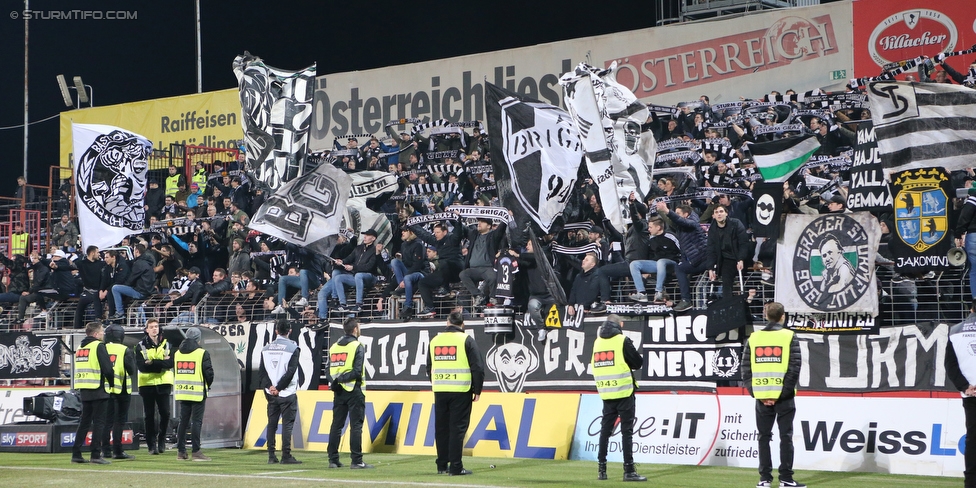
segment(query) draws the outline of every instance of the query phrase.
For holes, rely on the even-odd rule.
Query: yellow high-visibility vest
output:
[[[791,342],[794,334],[792,330],[784,329],[769,331],[761,330],[753,333],[749,338],[750,360],[752,375],[752,385],[753,397],[758,400],[771,399],[777,399],[781,396],[785,375],[788,369]]]
[[[139,386],[174,385],[174,374],[172,369],[168,369],[159,373],[138,372],[138,382]],[[145,360],[161,361],[166,357],[170,355],[170,346],[165,338],[158,345],[153,348],[146,348],[140,345],[140,353],[143,354]]]
[[[330,357],[330,375],[333,379],[346,372],[352,371],[355,354],[360,344],[358,340],[343,345],[335,344],[329,349]],[[344,390],[352,392],[355,387],[355,380],[339,384]],[[365,389],[365,360],[363,363],[363,370],[361,373],[361,388]]]
[[[76,350],[74,357],[75,366],[74,385],[74,389],[97,390],[102,381],[99,361],[97,355],[97,346],[102,343],[98,341],[93,341]],[[104,390],[109,391],[107,382]]]
[[[198,348],[189,353],[185,353],[177,351],[175,355],[175,401],[181,401],[202,402],[205,398],[206,385],[202,370],[202,366],[205,349]]]
[[[625,337],[622,333],[609,338],[598,337],[594,343],[591,361],[595,383],[601,399],[608,400],[626,398],[634,393],[634,382],[631,370],[624,359],[624,345]]]
[[[132,390],[132,382],[124,367],[124,357],[125,353],[128,348],[124,345],[119,343],[106,343],[106,349],[113,366],[113,371],[115,376],[114,387],[107,387],[108,392],[114,394],[119,394],[123,392],[123,382],[125,385],[125,393],[131,394]]]
[[[432,367],[432,391],[437,392],[469,392],[472,385],[472,377],[469,363],[466,354],[465,343],[467,336],[464,332],[440,332],[429,344]]]

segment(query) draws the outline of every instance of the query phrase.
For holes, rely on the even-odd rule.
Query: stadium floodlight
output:
[[[72,99],[70,95],[69,88],[66,82],[65,78],[63,74],[59,74],[56,78],[59,86],[64,103],[66,107],[72,107],[73,105]]]
[[[88,103],[89,99],[88,95],[85,89],[85,86],[80,76],[73,76],[73,82],[77,91],[79,99],[79,103]]]

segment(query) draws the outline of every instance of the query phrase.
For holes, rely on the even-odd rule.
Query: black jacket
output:
[[[139,349],[140,353],[136,355],[136,366],[139,371],[145,373],[161,373],[174,367],[174,352],[171,344],[167,343],[170,351],[169,359],[155,360],[148,362],[145,356],[141,351],[144,349],[152,349],[156,347],[165,339],[160,331],[158,337],[160,342],[154,342],[147,334],[136,347]],[[165,385],[145,386],[139,385],[140,392],[145,388],[154,388],[157,393],[164,395],[172,394],[172,385]]]
[[[206,293],[212,296],[217,296],[231,290],[232,285],[229,279],[225,277],[223,280],[205,285],[204,289]]]
[[[452,261],[459,265],[463,265],[464,261],[461,251],[461,239],[463,227],[458,221],[455,225],[453,232],[449,232],[443,239],[437,240],[436,236],[419,225],[410,226],[410,228],[417,236],[421,240],[434,247],[437,251],[439,261]]]
[[[400,248],[401,260],[406,268],[408,274],[419,272],[427,274],[428,270],[426,252],[424,245],[420,240],[416,239],[410,241],[404,241]]]
[[[77,294],[78,290],[78,282],[72,272],[73,270],[77,269],[68,259],[61,259],[57,261],[52,260],[48,264],[51,270],[50,281],[51,288],[57,290],[58,294],[64,296]]]
[[[87,401],[104,400],[110,397],[109,393],[105,390],[104,385],[107,384],[111,387],[114,387],[114,373],[111,361],[104,343],[99,343],[96,349],[96,354],[98,358],[101,375],[99,386],[95,389],[78,389],[82,401]],[[94,337],[86,336],[81,342],[80,347],[84,347],[94,341],[98,341]]]
[[[783,380],[783,387],[779,400],[784,400],[794,397],[799,378],[800,371],[802,364],[801,352],[798,340],[794,333],[790,346],[788,369]],[[750,395],[753,395],[752,385],[751,356],[751,351],[748,339],[743,348],[742,357],[740,365],[742,380]],[[783,324],[770,322],[765,325],[764,331],[771,331],[780,330],[784,328]]]
[[[188,303],[192,305],[197,305],[203,297],[205,293],[204,285],[200,279],[196,279],[190,283],[186,292],[181,296],[173,300],[173,305],[180,305]]]
[[[724,228],[713,222],[709,228],[707,243],[708,254],[707,263],[707,268],[717,270],[724,259],[729,259],[745,261],[749,260],[748,238],[745,227],[739,220],[730,217],[726,221]]]
[[[41,290],[52,288],[51,279],[51,270],[43,260],[31,266],[34,273],[30,288],[27,290],[31,293],[36,293]]]
[[[90,261],[87,256],[75,261],[75,264],[79,272],[83,288],[91,290],[102,290],[102,273],[105,263],[101,260]]]
[[[468,360],[471,373],[471,389],[470,393],[474,395],[480,395],[483,389],[484,377],[484,370],[482,362],[482,356],[473,337],[467,336],[465,343],[465,350]],[[427,360],[427,376],[431,377],[432,359],[433,355],[431,351],[428,351]],[[464,332],[461,328],[453,326],[447,326],[444,332]]]
[[[376,274],[376,268],[379,262],[380,257],[376,252],[375,243],[368,246],[364,243],[358,245],[347,255],[341,258],[344,265],[352,265],[352,269],[349,273],[365,273]]]
[[[659,235],[651,237],[648,246],[649,259],[655,260],[666,259],[672,260],[676,263],[680,261],[681,256],[678,239],[672,234],[668,232]]]
[[[126,284],[130,286],[145,297],[150,295],[154,292],[155,274],[154,268],[155,264],[152,254],[147,251],[146,253],[133,260],[130,266],[130,272]]]
[[[493,263],[496,255],[500,247],[505,236],[506,228],[505,222],[499,224],[497,228],[491,230],[485,234],[481,234],[476,228],[470,228],[466,231],[469,243],[468,248],[469,252],[464,257],[464,264],[465,268],[469,267],[471,256],[471,251],[475,248],[475,243],[482,239],[487,239],[487,244],[486,249],[488,262]]]
[[[203,375],[206,386],[205,392],[209,390],[214,380],[214,372],[209,352],[205,350],[203,355],[202,366]],[[178,351],[185,354],[192,352],[199,348],[197,341],[189,339],[184,339],[179,348]]]
[[[355,353],[352,365],[352,370],[341,374],[332,379],[329,389],[335,392],[345,391],[338,385],[341,383],[346,383],[350,381],[355,381],[354,392],[358,391],[361,392],[361,386],[364,379],[362,376],[363,367],[365,359],[365,348],[361,342]],[[341,346],[346,345],[359,339],[354,336],[346,334],[335,343]]]

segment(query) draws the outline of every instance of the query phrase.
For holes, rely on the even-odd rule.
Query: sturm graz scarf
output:
[[[654,199],[652,207],[659,202],[663,202],[668,203],[673,201],[690,200],[708,198],[713,198],[718,194],[741,195],[751,195],[751,191],[746,189],[736,188],[700,188],[693,191],[680,194],[659,197]]]
[[[445,209],[449,212],[454,212],[460,217],[472,219],[479,219],[484,218],[501,221],[507,223],[513,221],[508,209],[501,207],[491,207],[471,205],[453,205]]]
[[[312,108],[316,68],[314,64],[302,70],[288,71],[267,66],[262,60],[246,52],[234,59],[233,68],[239,84],[246,153],[245,166],[256,186],[268,191],[270,196],[285,183],[302,175],[306,156]]]
[[[428,183],[426,184],[415,184],[407,186],[405,193],[407,195],[429,195],[437,192],[446,193],[458,193],[458,185],[455,183]]]
[[[439,212],[437,213],[429,214],[411,217],[407,219],[406,224],[407,226],[411,226],[430,223],[433,222],[453,220],[457,220],[458,216],[455,212]]]

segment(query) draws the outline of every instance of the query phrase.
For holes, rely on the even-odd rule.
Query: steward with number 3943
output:
[[[607,458],[609,439],[619,416],[621,430],[624,467],[623,481],[646,481],[646,477],[640,475],[636,472],[633,457],[633,432],[636,410],[636,382],[633,376],[633,370],[640,370],[643,365],[643,358],[629,337],[622,335],[623,319],[615,314],[609,316],[599,329],[598,336],[593,345],[591,363],[597,390],[603,402],[603,406],[598,453],[598,480],[607,480]]]

